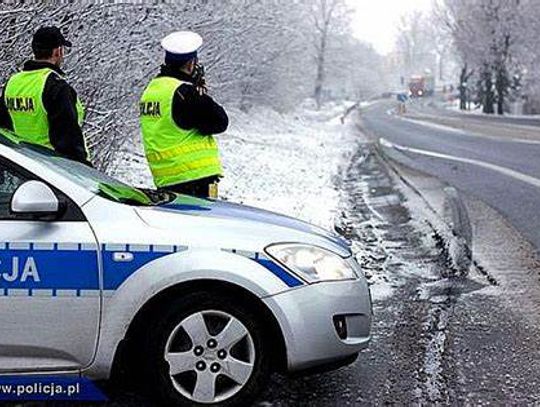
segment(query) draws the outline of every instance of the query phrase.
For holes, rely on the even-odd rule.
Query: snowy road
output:
[[[423,173],[432,174],[460,190],[472,224],[472,242],[473,256],[476,263],[467,279],[441,281],[434,284],[421,284],[419,299],[429,297],[445,307],[428,312],[439,316],[433,329],[439,336],[436,342],[442,349],[438,357],[429,359],[441,362],[435,370],[431,367],[428,372],[436,371],[439,379],[423,401],[465,405],[529,405],[540,403],[540,351],[537,339],[540,332],[540,294],[538,249],[540,243],[538,206],[540,195],[537,178],[540,173],[538,135],[540,129],[518,127],[501,121],[489,122],[484,119],[481,128],[478,121],[461,117],[459,126],[454,122],[450,129],[446,115],[435,119],[431,110],[429,120],[420,117],[418,109],[404,120],[388,114],[389,104],[383,103],[363,111],[362,126],[369,133],[389,140],[392,157],[398,159],[398,168],[406,178],[428,179]],[[512,138],[522,138],[524,133],[534,142],[517,141]],[[401,300],[397,292],[393,300]],[[422,311],[418,304],[415,312]]]
[[[436,109],[413,108],[411,114],[404,118],[389,114],[388,110],[395,106],[393,102],[374,104],[362,114],[363,127],[374,136],[383,137],[393,143],[406,148],[404,152],[406,163],[418,169],[439,177],[470,195],[480,199],[501,212],[529,240],[540,250],[540,213],[537,208],[540,198],[540,127],[521,126],[505,121],[498,120],[490,121],[484,118],[451,115],[435,116]]]

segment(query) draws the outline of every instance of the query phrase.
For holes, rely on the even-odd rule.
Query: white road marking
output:
[[[406,151],[417,154],[427,156],[465,163],[477,166],[491,170],[529,184],[538,188],[540,188],[540,179],[531,176],[511,169],[486,162],[468,158],[460,157],[409,147],[408,147],[393,143],[383,138],[378,141],[382,146],[399,150]]]
[[[534,140],[519,138],[508,138],[493,136],[486,135],[471,131],[467,131],[449,126],[421,120],[417,119],[413,119],[404,117],[396,116],[402,120],[426,127],[428,127],[439,130],[444,131],[451,132],[462,135],[466,136],[482,138],[502,142],[516,143],[529,144],[540,144],[540,140]],[[525,128],[525,126],[517,125],[518,127]],[[536,131],[539,129],[535,128],[534,130]]]
[[[439,130],[456,133],[459,134],[463,135],[467,134],[463,130],[448,126],[420,120],[403,117],[400,118],[403,120],[409,122],[438,130]]]

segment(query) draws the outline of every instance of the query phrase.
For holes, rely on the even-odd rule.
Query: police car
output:
[[[136,375],[170,405],[248,405],[273,371],[288,372],[335,368],[352,362],[370,339],[371,301],[365,277],[342,238],[292,218],[240,205],[130,187],[94,169],[16,141],[9,133],[0,133],[0,374],[79,374],[94,380],[109,379],[114,372]]]

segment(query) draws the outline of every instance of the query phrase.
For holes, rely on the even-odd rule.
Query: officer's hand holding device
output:
[[[192,76],[195,85],[198,91],[201,95],[207,93],[207,89],[205,77],[205,70],[203,65],[199,63],[196,63],[193,71]]]

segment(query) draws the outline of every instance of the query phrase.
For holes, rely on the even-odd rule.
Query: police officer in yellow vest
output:
[[[187,31],[171,33],[160,42],[165,51],[165,63],[161,68],[161,73],[151,81],[144,91],[140,101],[140,121],[145,152],[155,183],[158,188],[199,197],[217,197],[217,183],[222,172],[217,143],[212,135],[224,132],[228,125],[228,118],[223,108],[207,94],[203,67],[198,64],[197,51],[202,44],[202,39],[198,34]]]
[[[81,128],[84,115],[83,107],[74,90],[66,81],[61,67],[64,57],[65,47],[71,47],[71,42],[67,41],[57,27],[42,27],[33,35],[32,48],[35,59],[27,61],[24,65],[22,71],[11,76],[5,86],[0,99],[0,126],[14,132],[22,141],[53,150],[64,157],[88,164],[88,156]]]

